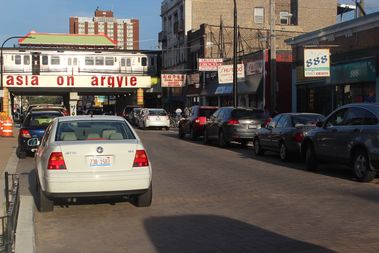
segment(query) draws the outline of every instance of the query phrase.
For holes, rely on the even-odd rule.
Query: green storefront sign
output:
[[[326,83],[331,84],[336,84],[334,85],[341,84],[351,83],[366,82],[376,82],[376,63],[374,59],[368,59],[368,60],[352,62],[350,63],[342,64],[331,66],[331,77],[326,79]]]

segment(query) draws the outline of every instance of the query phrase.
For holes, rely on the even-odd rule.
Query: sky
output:
[[[158,43],[158,34],[161,29],[161,21],[160,14],[161,0],[2,0],[1,7],[0,24],[0,44],[9,37],[14,36],[24,36],[32,30],[43,33],[69,33],[69,16],[76,16],[93,17],[97,6],[101,10],[112,10],[116,18],[137,18],[140,22],[140,48],[150,50],[157,49]],[[7,42],[6,46],[12,46],[18,41],[15,39]]]
[[[0,43],[12,36],[24,36],[32,30],[43,33],[69,33],[69,16],[78,16],[93,17],[95,9],[98,7],[102,10],[112,10],[116,18],[136,18],[140,20],[140,48],[150,50],[158,49],[158,34],[161,30],[161,23],[160,12],[161,0],[2,0],[0,20]],[[379,0],[365,0],[366,8],[368,13],[379,11]],[[353,4],[355,0],[337,0],[343,3]],[[6,46],[11,46],[18,42],[14,40],[6,44]],[[347,19],[353,16],[346,15]],[[213,2],[218,0],[209,0]]]

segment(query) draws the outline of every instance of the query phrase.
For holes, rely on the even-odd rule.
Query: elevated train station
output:
[[[2,81],[3,93],[2,110],[11,114],[14,109],[15,96],[61,96],[64,104],[70,111],[70,115],[76,115],[76,108],[78,104],[83,104],[82,97],[97,96],[107,97],[108,102],[112,99],[113,112],[120,113],[125,106],[157,106],[161,97],[160,77],[160,51],[134,50],[116,50],[116,45],[114,41],[105,35],[78,35],[56,34],[44,34],[32,32],[19,40],[19,47],[3,48]]]

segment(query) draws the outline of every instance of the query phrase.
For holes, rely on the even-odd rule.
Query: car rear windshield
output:
[[[167,116],[167,112],[164,110],[149,110],[149,115],[152,116]]]
[[[197,116],[201,117],[205,117],[204,116],[208,118],[218,109],[208,109],[200,108],[199,111],[199,115]]]
[[[317,125],[315,124],[319,121],[323,121],[324,119],[325,118],[321,115],[294,115],[292,118],[293,127],[294,126],[299,125],[312,126]]]
[[[52,113],[34,114],[28,115],[30,116],[26,118],[24,123],[24,127],[47,127],[54,118],[61,116],[63,116],[62,113],[54,112],[50,112]]]
[[[117,140],[136,139],[133,133],[129,127],[126,123],[122,121],[110,120],[104,120],[98,121],[92,120],[88,121],[84,120],[75,120],[69,121],[59,122],[57,129],[55,141],[71,141],[100,140]]]
[[[237,109],[232,112],[232,117],[238,119],[248,118],[259,119],[264,119],[265,117],[265,115],[263,110],[251,110]]]

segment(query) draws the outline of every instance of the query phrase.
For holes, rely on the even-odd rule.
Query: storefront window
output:
[[[336,86],[336,107],[341,106],[345,104],[352,103],[372,103],[376,102],[376,98],[375,85],[373,84],[357,84],[353,85],[344,85]]]

